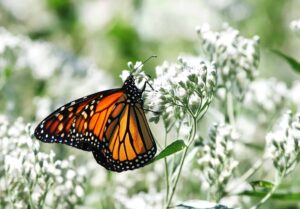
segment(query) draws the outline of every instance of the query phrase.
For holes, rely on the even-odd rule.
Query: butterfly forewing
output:
[[[93,149],[101,147],[101,138],[98,136],[103,135],[104,120],[101,115],[109,115],[112,109],[111,104],[117,101],[123,95],[123,91],[119,89],[104,91],[81,98],[71,102],[59,108],[38,125],[34,133],[36,138],[47,143],[63,143],[86,151],[90,151]]]

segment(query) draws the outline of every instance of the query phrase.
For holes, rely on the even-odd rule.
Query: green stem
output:
[[[254,206],[249,209],[257,209],[262,205],[271,197],[278,187],[280,185],[274,185],[272,189],[265,195],[263,199],[261,199],[261,201]]]
[[[230,123],[234,128],[235,126],[234,109],[233,102],[233,98],[231,92],[227,91],[226,92],[226,107],[225,122],[226,122]]]
[[[45,204],[46,197],[48,193],[50,186],[51,188],[52,183],[50,182],[46,182],[46,186],[43,194],[41,198],[40,204],[40,208],[44,208]]]
[[[193,141],[195,137],[196,134],[197,120],[195,117],[192,117],[193,123],[192,127],[192,131],[190,135],[189,136],[188,140],[188,144],[184,151],[183,156],[182,154],[181,160],[179,165],[179,169],[176,177],[175,180],[174,184],[170,192],[171,192],[170,195],[169,199],[168,199],[166,208],[170,208],[170,205],[171,203],[176,190],[177,184],[179,180],[183,166],[189,147]]]
[[[165,173],[166,177],[165,175],[166,181],[166,199],[165,197],[166,205],[168,200],[169,194],[169,187],[170,189],[169,176],[168,165],[167,158],[164,158],[165,169]],[[167,145],[167,132],[165,135],[165,148]]]
[[[279,176],[277,173],[276,177],[276,181],[274,185],[270,191],[255,205],[249,209],[257,209],[261,206],[272,196],[279,186],[280,185],[285,172],[283,172],[282,175]]]
[[[29,187],[31,187],[30,190],[30,192],[28,196],[29,204],[31,209],[35,209],[36,208],[34,204],[33,205],[32,194],[33,194],[32,185]]]
[[[227,191],[233,191],[231,190],[236,189],[242,184],[240,183],[244,182],[254,174],[262,165],[265,160],[266,159],[261,160],[260,158],[255,164],[240,177],[237,181],[237,183],[228,188]]]
[[[182,170],[183,164],[184,163],[188,148],[185,148],[183,155],[181,159],[179,167],[179,171],[178,172],[175,180],[174,185],[172,188],[170,195],[170,197],[167,202],[167,207],[165,208],[169,208],[173,197],[176,190],[177,184]]]
[[[9,188],[8,183],[9,182],[7,174],[4,168],[3,172],[4,170],[4,175],[5,181],[4,181],[6,186],[5,187],[6,189],[5,190],[4,190],[9,200],[9,204],[11,204],[11,208],[14,209],[15,209],[15,207],[13,203],[13,198],[12,200],[13,195],[10,193],[10,189],[8,189],[7,188]]]
[[[264,158],[263,160],[259,159],[249,170],[242,175],[240,179],[242,180],[240,181],[245,181],[253,175],[262,165],[265,160]]]

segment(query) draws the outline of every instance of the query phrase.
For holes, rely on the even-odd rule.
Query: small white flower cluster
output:
[[[189,58],[179,58],[179,63],[170,63],[166,62],[156,68],[156,77],[151,84],[155,90],[146,92],[146,96],[148,108],[153,111],[159,112],[159,114],[154,114],[151,120],[158,121],[161,116],[167,128],[171,126],[174,121],[182,121],[186,114],[187,113],[197,118],[203,114],[207,109],[211,102],[215,92],[217,83],[216,71],[214,65],[200,58],[193,57],[195,58],[187,57]]]
[[[238,140],[238,134],[233,130],[231,126],[223,124],[216,124],[209,130],[209,138],[208,142],[200,152],[203,152],[201,158],[197,161],[203,171],[201,178],[211,194],[218,194],[220,199],[223,195],[226,186],[233,174],[234,169],[237,167],[238,163],[233,157],[233,141]]]
[[[269,132],[266,137],[266,156],[270,157],[273,161],[274,167],[280,172],[281,176],[285,176],[294,170],[300,158],[300,114],[293,118],[292,114],[289,110],[281,119],[279,123],[274,127],[273,131]]]
[[[70,54],[66,53],[50,44],[45,42],[33,41],[26,37],[15,35],[0,27],[0,86],[6,86],[6,89],[13,89],[13,95],[24,94],[24,88],[15,87],[14,79],[24,75],[24,71],[33,77],[31,78],[28,76],[25,82],[27,82],[41,90],[41,84],[43,84],[42,88],[43,94],[49,96],[45,98],[38,97],[33,100],[31,99],[40,93],[30,91],[31,95],[26,95],[31,101],[17,101],[23,97],[17,98],[11,97],[10,104],[15,109],[22,111],[22,107],[16,106],[19,104],[29,104],[33,102],[32,106],[36,105],[37,111],[34,113],[45,113],[42,115],[36,115],[37,120],[44,118],[49,112],[50,108],[53,103],[61,103],[66,102],[66,98],[73,99],[89,94],[93,93],[98,90],[102,90],[112,85],[113,81],[109,75],[100,70],[92,63],[83,59],[78,59]],[[14,82],[8,82],[1,80],[5,78],[5,74],[10,74],[10,79]],[[48,98],[48,105],[39,105],[47,100]],[[14,85],[14,87],[10,87],[9,85]],[[4,72],[9,70],[9,73]],[[26,109],[27,112],[31,111]]]
[[[252,82],[249,87],[245,95],[244,104],[247,109],[257,112],[260,111],[259,118],[260,121],[264,121],[268,120],[270,113],[278,112],[278,110],[282,109],[286,101],[288,94],[289,96],[289,91],[285,83],[279,81],[274,78],[268,79],[258,79]]]
[[[291,30],[297,35],[300,36],[300,20],[295,20],[291,22],[290,25]]]
[[[12,27],[18,28],[21,23],[22,25],[22,31],[35,30],[42,28],[48,28],[55,23],[55,17],[47,7],[47,5],[43,2],[35,0],[23,0],[21,5],[17,0],[0,0],[0,5],[2,13],[2,18],[6,20],[9,18],[9,20],[4,22],[9,22],[11,28]]]
[[[0,36],[1,40],[0,45],[0,69],[3,69],[7,67],[13,67],[17,70],[26,69],[32,69],[32,75],[37,79],[41,79],[43,80],[48,78],[58,69],[60,65],[63,61],[61,57],[57,56],[52,56],[55,52],[53,47],[49,44],[40,42],[31,42],[28,38],[20,36],[13,35],[9,32],[3,28],[0,28]]]
[[[5,207],[22,208],[26,208],[29,206],[32,208],[69,208],[73,207],[81,202],[84,194],[83,184],[85,181],[85,176],[74,170],[73,163],[74,158],[72,156],[67,160],[60,161],[54,159],[55,155],[53,151],[48,154],[39,151],[40,146],[38,140],[32,140],[29,134],[30,127],[25,125],[22,119],[19,119],[14,123],[10,125],[6,117],[0,115],[0,142],[1,146],[0,155],[0,169],[0,205]]]
[[[145,73],[143,70],[143,63],[141,61],[137,61],[134,65],[132,62],[128,62],[128,66],[129,70],[123,70],[120,76],[123,82],[127,79],[130,74],[132,74],[134,76],[136,85],[140,88],[143,86],[145,81],[150,79]]]
[[[299,95],[300,87],[300,82],[299,80],[295,80],[297,81],[294,81],[288,93],[288,98],[299,110],[300,108],[300,99]]]
[[[118,200],[125,208],[130,209],[142,208],[147,209],[159,209],[163,207],[164,194],[160,192],[161,193],[155,192],[151,192],[147,193],[141,192],[131,197],[130,198],[127,194],[123,194],[120,190],[116,196],[116,197]]]
[[[224,87],[228,90],[232,92],[238,98],[242,99],[245,91],[250,82],[257,74],[257,70],[259,62],[259,39],[256,35],[251,39],[243,38],[239,33],[239,31],[232,28],[225,24],[223,30],[219,32],[215,32],[210,29],[208,25],[205,25],[196,29],[200,37],[201,41],[201,48],[205,54],[210,60],[215,62],[218,75],[218,85]]]

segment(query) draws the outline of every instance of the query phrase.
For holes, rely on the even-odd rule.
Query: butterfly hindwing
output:
[[[101,151],[104,155],[106,159],[103,159],[105,166],[107,169],[120,172],[126,170],[130,170],[142,167],[148,163],[152,158],[156,152],[156,147],[152,133],[146,120],[144,112],[140,104],[118,104],[114,109],[108,119],[105,129],[104,139],[105,148]],[[98,153],[99,149],[92,152],[97,162],[101,161],[102,155]]]

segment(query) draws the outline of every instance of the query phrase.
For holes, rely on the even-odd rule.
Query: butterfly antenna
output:
[[[138,69],[150,60],[154,58],[157,58],[157,55],[153,55],[151,56],[142,62],[138,67],[134,68],[132,73]]]

